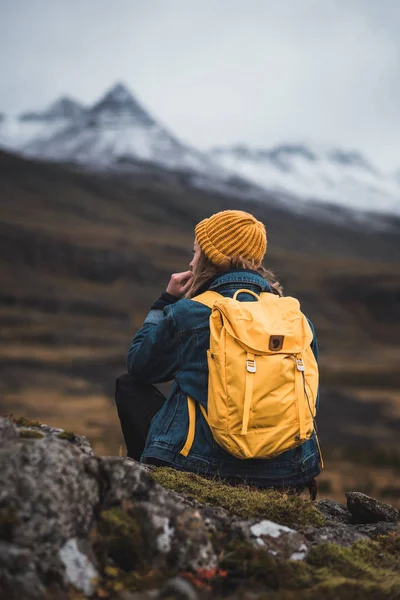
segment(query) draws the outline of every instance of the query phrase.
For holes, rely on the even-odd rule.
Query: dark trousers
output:
[[[127,373],[119,376],[116,382],[116,386],[115,399],[122,430],[127,450],[127,456],[139,461],[144,448],[150,425],[152,419],[161,408],[166,400],[165,396],[153,385],[139,383]]]

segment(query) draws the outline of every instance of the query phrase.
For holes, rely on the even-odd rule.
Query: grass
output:
[[[302,527],[312,525],[321,526],[325,524],[325,519],[310,501],[299,496],[289,495],[273,490],[263,490],[255,489],[244,486],[230,486],[218,480],[209,480],[195,474],[178,471],[164,466],[153,470],[150,475],[159,483],[165,487],[183,494],[190,499],[195,499],[202,503],[215,506],[219,506],[240,517],[246,519],[253,518],[268,519],[290,527]]]

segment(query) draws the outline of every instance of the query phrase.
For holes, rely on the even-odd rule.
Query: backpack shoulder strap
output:
[[[224,296],[222,296],[216,292],[210,290],[192,298],[191,300],[197,302],[206,306],[211,309],[212,309],[216,301],[222,298]]]

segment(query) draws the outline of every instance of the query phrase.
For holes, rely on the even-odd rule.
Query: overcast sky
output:
[[[0,111],[14,114],[27,109],[40,109],[64,93],[90,104],[116,81],[124,81],[148,109],[176,135],[200,148],[237,143],[266,147],[282,141],[312,140],[361,150],[385,171],[400,167],[400,0],[0,0]]]

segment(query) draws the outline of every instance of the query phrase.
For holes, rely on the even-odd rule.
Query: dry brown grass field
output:
[[[190,188],[182,176],[153,171],[141,174],[121,173],[83,173],[75,168],[28,161],[0,152],[0,413],[29,417],[87,435],[99,454],[119,454],[122,440],[113,403],[114,379],[124,368],[126,352],[152,301],[165,288],[171,272],[185,269],[191,255],[193,226],[200,219],[225,208],[243,208],[254,212],[267,225],[269,244],[266,265],[276,271],[288,294],[298,297],[305,313],[315,322],[320,346],[321,383],[320,434],[327,466],[321,478],[323,495],[343,499],[345,489],[361,490],[400,505],[400,263],[400,221],[387,220],[386,228],[351,222],[351,215],[344,222],[333,208],[331,221],[317,220],[312,205],[305,215],[287,212],[272,198],[258,204]]]

